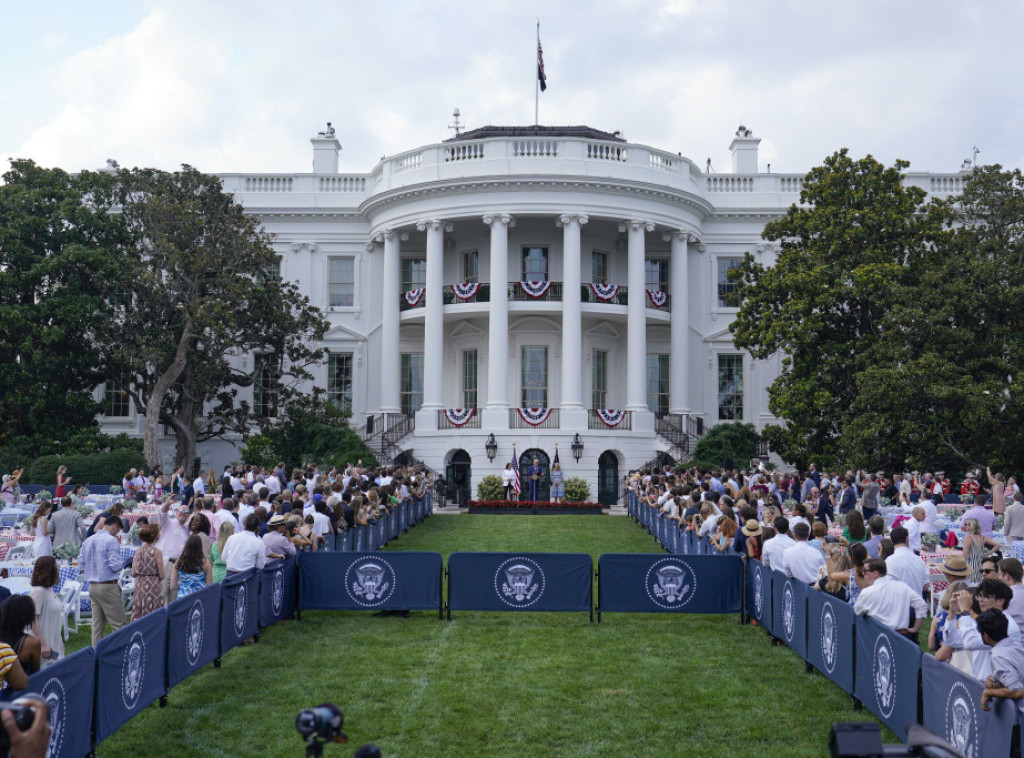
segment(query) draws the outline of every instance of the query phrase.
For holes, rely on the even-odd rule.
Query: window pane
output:
[[[479,257],[477,251],[471,251],[463,254],[463,276],[462,278],[464,283],[477,283],[479,280]]]
[[[667,291],[668,287],[668,265],[669,261],[666,259],[649,259],[645,261],[645,281],[647,289],[655,291]]]
[[[328,367],[328,380],[327,387],[328,399],[344,412],[352,413],[352,353],[330,353]]]
[[[354,258],[331,258],[329,266],[329,305],[333,307],[350,307],[354,305]]]
[[[115,382],[109,380],[105,385],[104,391],[105,405],[104,415],[108,417],[126,417],[130,415],[129,399],[126,391],[119,389]]]
[[[548,396],[547,392],[548,378],[547,347],[522,347],[522,398],[521,407],[532,408],[548,408]]]
[[[478,361],[477,350],[465,350],[463,354],[463,408],[477,408],[478,377]]]
[[[420,409],[423,403],[423,354],[401,354],[401,401],[402,411],[405,415],[410,416]]]
[[[718,298],[718,303],[719,307],[736,307],[727,301],[726,296],[735,291],[737,286],[735,282],[729,281],[727,277],[728,271],[740,267],[742,259],[738,258],[718,258],[718,274],[717,278]]]
[[[279,364],[276,355],[270,354],[256,354],[255,359],[254,398],[254,411],[257,416],[263,418],[271,418],[276,416],[278,397]]]
[[[523,249],[523,276],[522,281],[548,281],[548,251],[546,247],[531,247]]]
[[[718,362],[718,407],[720,420],[743,420],[743,360],[742,355],[720,355]]]
[[[593,355],[593,379],[592,408],[597,409],[607,409],[607,351],[594,350]]]
[[[665,354],[647,354],[647,399],[649,409],[653,412],[663,414],[668,412],[669,406],[669,356]]]
[[[608,258],[607,253],[594,251],[592,259],[592,283],[608,284]]]
[[[426,259],[402,259],[402,291],[405,292],[417,289],[421,289],[425,287],[426,273]]]

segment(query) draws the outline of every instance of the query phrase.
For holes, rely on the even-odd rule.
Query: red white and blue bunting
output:
[[[606,302],[610,301],[616,297],[620,289],[619,285],[615,285],[595,283],[590,283],[591,290],[596,298],[601,301]]]
[[[552,409],[548,408],[516,408],[523,421],[532,426],[538,426],[544,423],[550,417]]]
[[[537,299],[545,295],[551,286],[551,282],[547,281],[540,282],[534,281],[520,281],[519,284],[523,292],[533,299]]]
[[[471,408],[465,409],[444,409],[444,415],[448,422],[457,427],[461,427],[467,423],[475,414],[475,409]]]
[[[404,296],[407,303],[410,307],[416,307],[422,301],[425,291],[424,287],[405,292]]]
[[[475,296],[479,290],[481,284],[477,283],[462,283],[452,285],[453,294],[461,301],[465,301],[469,300]]]
[[[648,289],[647,294],[651,302],[656,308],[663,308],[667,301],[667,294],[663,292]]]
[[[596,409],[595,412],[599,419],[609,428],[615,428],[625,419],[626,410]]]

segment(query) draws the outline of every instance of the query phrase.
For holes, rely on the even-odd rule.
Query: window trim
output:
[[[528,250],[535,248],[543,249],[545,252],[545,277],[542,281],[551,282],[551,270],[552,266],[551,245],[547,244],[535,244],[525,243],[520,246],[520,252],[518,272],[519,277],[518,281],[538,281],[526,279],[526,255]]]
[[[519,355],[520,359],[520,388],[519,407],[523,408],[534,407],[551,407],[551,395],[552,389],[550,385],[551,377],[551,359],[550,346],[531,344],[529,345],[520,345]],[[525,374],[526,358],[525,351],[529,349],[539,349],[544,351],[544,384],[543,388],[545,404],[541,406],[527,405],[526,397]],[[530,388],[535,390],[540,388]]]
[[[671,405],[671,352],[648,352],[645,357],[645,401],[649,410],[654,413],[663,413],[667,412]],[[658,404],[658,409],[651,408],[650,405],[651,394],[648,390],[649,384],[649,375],[647,372],[650,367],[649,359],[654,356],[659,357],[659,371],[662,358],[667,368],[665,382],[665,391],[661,392],[655,393],[657,397],[664,398],[664,402]],[[664,411],[660,410],[663,406]]]
[[[400,286],[402,294],[420,288],[410,286],[413,282],[407,282],[405,278],[405,269],[406,263],[422,262],[423,266],[423,282],[422,287],[425,288],[426,284],[426,254],[411,253],[410,254],[401,256],[400,263]]]
[[[722,305],[720,301],[719,288],[719,279],[720,261],[725,260],[735,260],[742,263],[743,258],[742,254],[719,253],[712,256],[713,260],[713,284],[712,288],[713,296],[712,310],[715,312],[734,313],[738,312],[739,306],[732,306]]]
[[[352,415],[354,411],[356,372],[355,365],[356,354],[354,350],[328,350],[327,377],[325,387],[328,401],[333,402],[343,412]],[[335,367],[335,379],[336,375],[337,357],[346,356],[349,363],[349,374],[348,407],[335,402],[334,394],[344,395],[344,393],[332,393],[332,362]]]
[[[728,352],[717,352],[715,369],[716,373],[716,381],[715,404],[717,421],[737,421],[742,422],[747,420],[747,411],[746,407],[747,393],[745,388],[747,369],[744,353]],[[741,387],[739,392],[734,392],[729,394],[739,397],[739,403],[729,407],[738,407],[739,417],[722,417],[722,409],[721,398],[723,394],[721,387],[722,358],[739,358],[740,382]]]
[[[462,377],[461,388],[461,401],[463,409],[472,408],[479,408],[479,353],[478,349],[474,347],[461,350]],[[471,364],[473,369],[473,378],[472,387],[470,389],[468,371]],[[467,394],[471,392],[476,398],[471,405],[468,401]],[[473,356],[472,364],[468,361],[471,353]]]
[[[480,254],[479,249],[464,250],[460,255],[461,263],[461,269],[460,274],[462,283],[480,283],[481,276],[480,267]],[[471,282],[467,275],[467,260],[470,255],[476,255],[476,274]]]
[[[324,292],[326,309],[330,312],[356,312],[360,310],[360,279],[362,256],[358,253],[335,253],[326,256],[324,277],[326,284]],[[345,258],[353,260],[353,304],[349,306],[330,304],[331,271],[331,261]]]
[[[413,416],[422,408],[424,401],[424,390],[423,385],[425,377],[425,365],[423,352],[402,352],[400,355],[400,372],[399,403],[402,414]],[[420,358],[420,367],[421,371],[420,380],[420,391],[417,393],[412,390],[404,391],[405,358],[416,356]],[[418,406],[414,408],[412,401],[408,405],[409,411],[406,412],[407,405],[404,398],[411,397],[417,394],[420,396],[420,401]],[[412,369],[411,361],[410,363],[410,374]]]

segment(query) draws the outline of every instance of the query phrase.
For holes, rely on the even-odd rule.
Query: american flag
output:
[[[546,81],[546,75],[544,69],[543,57],[541,44],[538,37],[538,76],[540,91],[546,91],[547,86]]]
[[[511,461],[511,464],[514,475],[513,484],[514,490],[517,495],[521,493],[521,483],[520,472],[517,459],[514,451]]]

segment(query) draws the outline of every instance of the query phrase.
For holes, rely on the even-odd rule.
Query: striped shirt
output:
[[[17,656],[13,649],[7,644],[0,642],[0,682],[5,681],[7,676],[15,661],[17,661]]]

